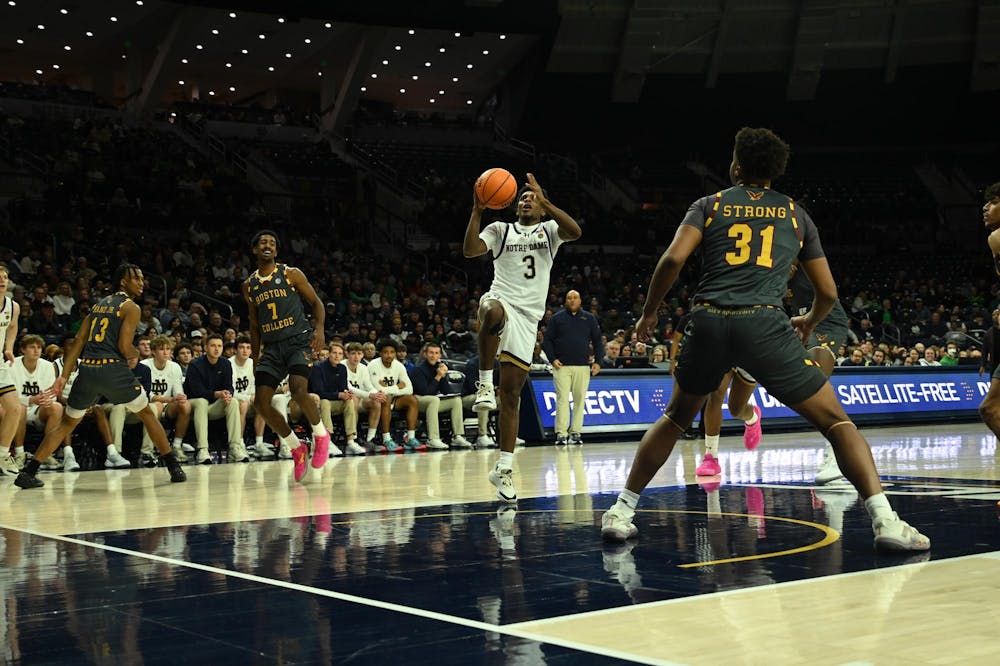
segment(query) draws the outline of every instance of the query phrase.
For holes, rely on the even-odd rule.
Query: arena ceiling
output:
[[[694,76],[711,89],[727,74],[781,73],[787,77],[787,99],[812,99],[825,71],[878,69],[886,83],[892,83],[900,69],[935,64],[968,65],[970,90],[1000,90],[1000,4],[994,0],[713,0],[455,0],[348,2],[323,0],[180,2],[157,0],[0,0],[0,77],[4,80],[59,82],[86,88],[120,100],[145,87],[155,89],[153,103],[196,97],[236,104],[259,98],[271,89],[316,94],[325,84],[340,92],[347,84],[361,97],[386,102],[400,109],[457,111],[476,107],[528,60],[532,76],[561,75],[607,77],[607,102],[638,102],[651,77]]]

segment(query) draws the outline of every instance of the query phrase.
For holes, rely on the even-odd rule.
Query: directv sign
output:
[[[989,390],[990,377],[979,378],[975,366],[965,370],[922,368],[841,369],[834,373],[831,383],[839,400],[848,414],[865,423],[891,423],[960,416],[975,417],[980,403]],[[660,370],[605,370],[591,379],[585,403],[584,432],[602,432],[644,429],[657,420],[667,406],[673,387],[673,377]],[[552,378],[549,374],[532,373],[530,391],[540,427],[549,433],[554,426],[556,396]],[[758,385],[751,398],[751,403],[760,406],[764,419],[778,419],[777,425],[805,425],[804,420]],[[732,419],[727,405],[723,405],[723,419]]]

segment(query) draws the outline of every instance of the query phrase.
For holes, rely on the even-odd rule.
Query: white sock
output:
[[[259,446],[263,445],[263,437],[262,435],[260,436],[255,436],[255,446]]]
[[[280,439],[285,443],[292,449],[298,448],[300,446],[300,442],[294,433],[295,432],[291,432],[286,436]]]
[[[880,518],[890,518],[893,512],[891,507],[883,491],[872,496],[865,500],[865,506],[869,514],[870,518],[874,521]]]
[[[368,428],[365,438],[367,442],[374,442],[376,434],[376,428]]]
[[[501,451],[499,454],[499,459],[497,464],[497,468],[501,470],[508,470],[512,469],[513,455],[515,455],[511,452]]]
[[[15,455],[21,455],[25,453],[25,450],[23,446],[15,446]]]
[[[633,512],[635,511],[640,495],[625,488],[621,492],[618,497],[618,501],[624,505]]]
[[[745,421],[745,424],[749,426],[754,425],[758,420],[758,416],[756,411],[754,410],[751,418]]]
[[[356,442],[356,436],[352,435],[347,438],[347,444],[357,443]]]
[[[714,457],[718,455],[718,450],[720,435],[705,435],[705,453],[710,454]]]
[[[319,423],[312,425],[312,432],[314,436],[323,436],[327,434],[327,430],[324,424],[320,421]]]
[[[180,437],[174,437],[173,442],[173,446],[178,448],[182,446],[182,438]]]
[[[114,444],[112,444],[107,446],[107,453],[109,456],[118,454],[118,451]]]
[[[383,433],[383,442],[387,442],[391,440],[391,437],[389,433]]]
[[[411,430],[413,429],[407,431],[407,436],[408,440],[416,439],[415,438],[415,430]]]
[[[488,370],[479,370],[479,381],[484,385],[493,386],[493,370],[492,369]]]

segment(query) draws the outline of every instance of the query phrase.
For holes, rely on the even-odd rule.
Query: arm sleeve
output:
[[[39,359],[40,363],[44,362],[44,370],[39,382],[40,388],[43,390],[47,390],[52,387],[55,382],[57,376],[56,371],[55,364],[44,359]]]
[[[234,393],[234,389],[232,369],[232,365],[222,357],[217,363],[221,365],[222,370],[219,376],[219,380],[221,385],[218,390],[227,390],[231,395]]]
[[[542,344],[542,349],[550,362],[558,359],[554,347],[554,343],[559,331],[561,318],[557,314],[550,322],[545,331]]]
[[[170,370],[170,383],[169,394],[171,397],[180,393],[184,393],[184,375],[179,365],[175,362],[171,361],[169,366]]]
[[[591,323],[591,341],[594,357],[594,362],[599,363],[605,353],[602,341],[601,331],[595,316],[590,319]]]

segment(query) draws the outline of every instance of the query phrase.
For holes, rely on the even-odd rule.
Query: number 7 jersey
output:
[[[519,308],[538,321],[544,314],[554,256],[563,241],[559,236],[559,225],[553,220],[546,220],[532,226],[523,226],[518,222],[492,222],[479,235],[493,255],[494,277],[489,292],[501,296],[511,305]]]
[[[697,227],[703,234],[701,278],[694,299],[694,303],[707,303],[723,307],[765,305],[781,308],[792,263],[797,257],[806,260],[824,256],[816,227],[807,213],[795,205],[790,197],[767,188],[737,186],[694,201],[681,224]]]

